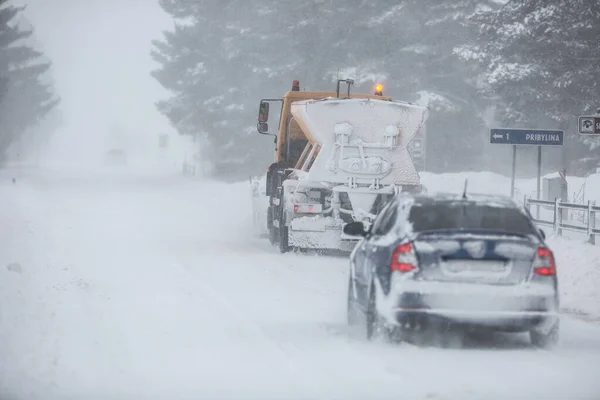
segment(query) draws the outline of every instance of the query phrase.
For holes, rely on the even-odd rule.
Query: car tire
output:
[[[352,278],[351,274],[348,280],[349,284],[348,283],[347,302],[347,324],[352,327],[358,325],[359,319],[358,321],[357,313],[355,309],[355,302],[353,298],[353,291]]]
[[[375,287],[373,286],[370,291],[369,300],[365,317],[365,335],[368,340],[372,341],[378,338],[381,338],[389,342],[394,341],[398,341],[398,337],[397,330],[392,327],[387,326],[383,318],[378,313],[376,307],[376,296]]]
[[[558,320],[551,329],[546,333],[533,330],[529,332],[532,345],[539,348],[548,349],[552,348],[556,346],[558,342],[560,334],[560,324]]]
[[[465,337],[466,333],[461,329],[457,327],[451,327],[451,328],[441,332],[440,343],[441,347],[447,349],[459,349],[465,347]]]

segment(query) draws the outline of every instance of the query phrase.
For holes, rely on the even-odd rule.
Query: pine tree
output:
[[[383,65],[390,80],[386,87],[404,95],[402,99],[429,103],[431,111],[427,127],[427,153],[437,155],[428,158],[427,168],[434,172],[471,169],[481,165],[486,126],[485,116],[488,103],[480,90],[480,81],[476,79],[479,72],[479,67],[462,61],[454,50],[471,42],[474,30],[465,23],[470,14],[493,8],[494,3],[477,0],[466,0],[447,2],[425,2],[417,0],[408,0],[400,3],[392,1],[378,2],[380,15],[371,20],[377,23],[371,48],[384,47]],[[377,57],[376,53],[369,57]]]
[[[565,142],[569,159],[584,155],[582,143],[593,151],[598,142],[576,135],[577,116],[594,111],[599,106],[597,93],[600,88],[600,48],[597,42],[600,35],[600,10],[595,3],[587,0],[523,0],[509,2],[498,10],[490,13],[473,16],[472,23],[479,27],[479,45],[470,49],[469,55],[487,67],[486,79],[490,84],[489,91],[498,101],[497,115],[500,122],[508,126],[542,127],[563,129],[570,135]]]
[[[60,102],[54,95],[51,85],[44,84],[42,79],[52,65],[47,62],[41,62],[42,53],[26,45],[24,41],[32,35],[32,30],[24,30],[11,21],[24,9],[10,6],[7,0],[0,0],[0,76],[4,76],[4,100],[0,104],[0,160],[12,142],[25,132],[27,128],[36,124],[43,118]]]
[[[478,66],[464,63],[453,49],[470,42],[473,32],[472,28],[464,23],[468,16],[483,9],[492,9],[496,3],[477,0],[463,0],[449,4],[442,2],[431,4],[416,0],[398,2],[393,0],[363,1],[349,6],[342,0],[329,1],[277,2],[277,15],[293,16],[293,18],[277,18],[286,28],[296,56],[289,57],[300,65],[293,72],[307,78],[306,82],[316,89],[331,86],[339,68],[340,78],[351,77],[357,82],[354,90],[372,92],[374,82],[383,80],[385,92],[401,100],[416,100],[429,97],[433,111],[428,124],[428,152],[445,156],[430,159],[428,167],[434,170],[446,170],[451,166],[457,169],[472,168],[482,161],[482,148],[485,142],[485,115],[488,105],[479,87],[480,81],[476,79],[479,70]],[[285,30],[283,26],[277,26],[277,31]]]
[[[205,157],[214,164],[217,172],[223,175],[234,172],[246,173],[253,160],[263,168],[261,160],[270,160],[271,146],[256,145],[265,141],[255,135],[256,110],[249,105],[258,104],[260,88],[272,73],[268,67],[273,52],[269,48],[275,37],[271,37],[260,17],[261,10],[257,2],[251,4],[241,0],[208,0],[190,3],[180,0],[161,0],[160,6],[175,19],[174,30],[164,32],[163,39],[154,41],[152,55],[161,67],[151,73],[171,94],[171,98],[157,102],[158,110],[168,117],[173,126],[182,134],[199,135],[205,144]]]
[[[550,115],[561,120],[586,111],[589,100],[546,106],[544,96],[581,95],[582,75],[594,76],[593,61],[581,70],[564,89],[574,60],[568,55],[556,64],[551,60],[556,39],[543,45],[532,39],[545,15],[535,15],[536,21],[523,24],[530,32],[522,39],[512,25],[515,20],[527,18],[523,4],[542,6],[542,1],[529,0],[501,5],[498,0],[459,0],[454,2],[406,0],[359,1],[350,6],[343,0],[268,1],[218,0],[161,0],[160,5],[176,20],[174,28],[154,43],[153,57],[162,65],[152,74],[172,95],[156,105],[182,134],[199,134],[206,143],[207,157],[224,172],[227,166],[242,172],[259,171],[268,163],[273,148],[270,138],[255,135],[256,107],[260,98],[280,97],[289,87],[291,80],[299,79],[303,89],[328,90],[334,88],[336,78],[355,78],[355,91],[371,92],[373,83],[384,78],[384,92],[400,100],[415,101],[429,99],[432,110],[427,131],[430,170],[437,171],[476,169],[487,167],[484,153],[492,110],[496,111],[496,123],[522,125],[525,117],[538,127]],[[598,25],[592,14],[580,18],[580,27],[571,15],[569,22],[563,16],[547,26],[560,40],[589,48],[591,43],[582,44],[581,32],[591,36]],[[540,65],[555,69],[564,63],[559,80],[543,82],[539,79],[556,73],[549,70],[535,78],[511,80],[500,72],[519,70],[521,61],[528,66]],[[534,113],[527,109],[527,104],[535,104]],[[570,32],[564,28],[574,24],[576,28]],[[583,5],[585,0],[568,0]],[[589,88],[586,98],[594,91]]]

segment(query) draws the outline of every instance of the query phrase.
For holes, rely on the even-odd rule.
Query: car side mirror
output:
[[[265,123],[268,121],[269,111],[269,103],[265,102],[261,102],[259,108],[259,112],[258,119],[259,123]]]
[[[546,235],[543,229],[540,228],[539,231],[539,233],[542,238],[543,239],[545,240],[546,239]]]
[[[268,124],[265,122],[259,122],[257,125],[257,131],[261,134],[267,134],[268,132]]]
[[[367,235],[367,231],[364,228],[364,226],[362,222],[353,222],[346,224],[343,229],[343,233],[350,236],[361,236],[363,237]]]

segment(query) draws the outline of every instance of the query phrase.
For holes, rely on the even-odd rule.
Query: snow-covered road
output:
[[[6,171],[0,177],[0,399],[372,399],[518,399],[545,398],[596,399],[600,397],[600,326],[564,316],[561,344],[553,351],[529,349],[527,336],[505,336],[473,342],[465,350],[365,342],[349,332],[345,325],[345,301],[347,282],[347,261],[342,257],[291,254],[281,255],[264,240],[251,238],[250,194],[243,185],[188,181],[164,174],[113,174],[22,173],[16,186],[10,185]]]

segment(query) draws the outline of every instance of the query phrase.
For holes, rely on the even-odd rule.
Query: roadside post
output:
[[[516,155],[518,146],[537,146],[537,199],[540,200],[541,193],[541,181],[542,149],[543,146],[562,146],[564,143],[564,131],[560,130],[519,129],[496,128],[490,130],[490,143],[495,144],[512,145],[513,149],[512,154],[511,192],[510,197],[514,199],[516,171]],[[537,208],[537,218],[539,218],[539,205]]]
[[[595,115],[580,116],[578,119],[578,134],[592,137],[596,137],[600,143],[600,106]],[[600,162],[597,167],[597,172],[600,172]],[[591,240],[594,240],[594,235],[591,235]],[[588,221],[588,223],[593,222],[595,223],[595,221]],[[585,189],[585,182],[584,184],[584,191]],[[584,199],[585,201],[585,194]]]
[[[161,161],[163,163],[165,163],[166,159],[167,148],[169,147],[169,138],[168,134],[166,134],[162,133],[163,134],[159,134],[158,138],[159,140],[158,142]]]
[[[168,147],[169,141],[169,136],[166,134],[160,134],[158,138],[159,138],[159,148],[164,149],[165,149]]]
[[[600,145],[600,106],[595,115],[581,116],[578,119],[578,133],[581,135],[588,136],[589,140],[593,137],[598,140]],[[597,166],[597,170],[600,171],[600,160]]]

